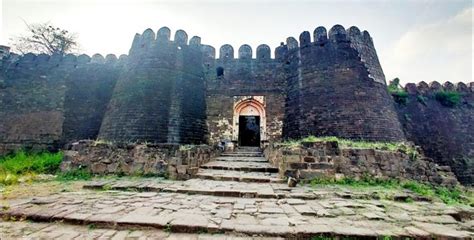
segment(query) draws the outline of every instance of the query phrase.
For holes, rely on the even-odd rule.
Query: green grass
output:
[[[88,171],[84,169],[76,169],[68,171],[58,173],[55,180],[62,181],[71,181],[84,180],[88,180],[92,179],[93,175]]]
[[[310,181],[310,185],[313,187],[324,185],[335,185],[348,186],[356,188],[373,187],[379,187],[387,189],[402,190],[409,190],[419,195],[432,198],[436,198],[447,204],[461,204],[474,206],[474,193],[464,190],[459,187],[449,188],[441,186],[436,186],[411,180],[405,180],[401,181],[396,179],[379,179],[368,176],[364,176],[360,179],[348,178],[337,179],[323,178],[316,178]]]
[[[435,99],[439,101],[442,105],[449,107],[453,107],[459,104],[461,100],[461,96],[459,92],[453,91],[440,91],[435,94]]]
[[[332,136],[320,137],[313,136],[309,136],[299,140],[293,140],[287,141],[283,143],[284,145],[297,146],[304,142],[337,141],[340,148],[370,149],[375,149],[393,151],[400,151],[405,153],[409,155],[412,160],[416,159],[418,155],[417,151],[414,146],[409,145],[403,142],[379,142],[373,141],[355,140],[343,139],[336,137]]]
[[[62,152],[52,153],[47,152],[37,153],[28,153],[24,151],[19,151],[15,153],[1,158],[0,159],[0,184],[9,185],[17,183],[20,177],[23,176],[39,174],[55,174],[59,169],[63,156]]]

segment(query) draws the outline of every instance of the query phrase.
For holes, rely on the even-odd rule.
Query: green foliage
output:
[[[400,185],[404,188],[412,191],[423,196],[434,196],[434,194],[433,187],[429,185],[421,183],[414,181],[407,181],[401,184],[403,185]]]
[[[435,99],[439,101],[442,105],[449,107],[453,107],[459,104],[461,100],[461,94],[455,91],[440,91],[435,94]]]
[[[172,228],[170,224],[169,223],[164,226],[164,231],[167,233],[171,233],[172,232]]]
[[[62,160],[63,156],[62,152],[54,153],[45,152],[41,153],[28,153],[24,151],[18,151],[18,152],[0,159],[0,168],[11,173],[20,174],[28,172],[44,173],[48,173],[53,174],[58,170]]]
[[[84,169],[75,169],[68,171],[59,173],[56,178],[56,180],[63,181],[70,181],[85,180],[89,180],[91,179],[93,175],[88,171]]]
[[[472,192],[466,191],[458,187],[450,188],[423,183],[411,180],[406,180],[400,181],[396,179],[386,179],[376,178],[366,175],[359,179],[349,178],[336,179],[330,178],[316,178],[311,180],[310,185],[314,187],[322,185],[339,185],[355,187],[380,187],[388,189],[404,189],[409,190],[419,195],[438,199],[447,204],[457,204],[474,205],[474,197]],[[407,202],[413,201],[413,199],[408,198]]]
[[[407,143],[401,142],[382,142],[358,140],[342,139],[337,137],[331,136],[323,137],[309,136],[297,141],[292,141],[286,142],[283,144],[295,145],[300,144],[303,142],[309,142],[330,141],[334,141],[338,142],[339,147],[344,148],[370,149],[375,149],[393,151],[400,151],[408,154],[412,153],[417,150],[412,146],[408,145]]]
[[[399,82],[401,81],[397,78],[396,78],[389,82],[388,89],[389,92],[397,103],[400,104],[404,105],[407,104],[408,100],[408,94],[402,87],[401,89]]]
[[[421,95],[417,95],[417,101],[421,103],[425,106],[427,106],[427,98]]]
[[[63,156],[62,152],[52,153],[47,152],[37,153],[28,153],[22,150],[13,154],[0,158],[0,184],[6,185],[10,185],[18,182],[18,179],[23,175],[48,174],[53,174],[57,172],[61,163]]]
[[[328,185],[332,184],[337,185],[342,185],[356,187],[369,187],[374,186],[388,188],[395,188],[399,186],[399,181],[395,179],[391,179],[389,178],[385,179],[381,178],[374,178],[367,175],[364,175],[362,178],[358,179],[347,177],[339,179],[329,178],[315,178],[310,181],[310,185],[314,187],[318,185]]]
[[[97,228],[98,227],[94,224],[88,224],[87,226],[88,230],[93,230]]]

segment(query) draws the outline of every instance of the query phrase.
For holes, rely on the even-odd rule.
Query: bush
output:
[[[55,174],[59,169],[63,156],[62,152],[52,153],[47,152],[39,153],[28,153],[24,151],[19,151],[15,153],[1,158],[0,159],[0,183],[6,185],[10,185],[18,182],[19,175],[51,174]]]
[[[15,174],[21,174],[29,172],[42,173],[53,174],[57,172],[61,163],[63,156],[62,152],[54,153],[45,152],[41,153],[27,153],[24,151],[20,151],[13,154],[0,159],[0,169],[7,172]]]
[[[388,88],[389,93],[391,94],[394,99],[394,101],[400,104],[406,105],[408,101],[408,94],[402,87],[401,89],[399,82],[401,81],[397,78],[396,78],[391,81],[390,82],[387,88]]]
[[[461,99],[461,94],[455,91],[440,91],[435,94],[435,99],[439,101],[442,105],[449,107],[453,107],[459,104]]]
[[[390,89],[389,87],[389,91],[392,96],[395,99],[393,100],[399,104],[401,104],[406,105],[408,102],[408,94],[405,90],[397,88],[398,89]]]

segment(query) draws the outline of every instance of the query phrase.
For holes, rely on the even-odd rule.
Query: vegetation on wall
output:
[[[412,160],[416,160],[418,153],[414,145],[404,142],[382,142],[370,141],[358,140],[344,139],[333,136],[318,137],[314,136],[309,136],[298,140],[292,140],[284,142],[283,144],[297,146],[304,142],[320,142],[329,141],[338,142],[338,146],[341,148],[369,149],[374,149],[392,151],[399,151],[408,154]]]
[[[401,87],[399,83],[401,81],[397,78],[396,78],[389,82],[388,89],[389,93],[390,93],[395,101],[396,102],[399,104],[401,104],[405,105],[408,101],[408,93],[402,88]]]
[[[461,96],[459,92],[453,91],[445,91],[443,90],[436,93],[435,94],[435,99],[441,103],[443,105],[449,107],[453,107],[459,104],[461,100]]]

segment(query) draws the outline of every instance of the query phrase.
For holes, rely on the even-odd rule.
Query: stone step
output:
[[[222,161],[213,161],[208,163],[207,163],[200,166],[200,168],[208,169],[229,170],[239,171],[254,172],[263,172],[278,173],[278,168],[275,167],[268,162],[244,162]]]
[[[283,183],[286,181],[278,177],[278,174],[274,173],[262,172],[251,172],[227,170],[203,169],[199,169],[198,173],[196,175],[197,178],[204,179],[226,181],[250,182],[271,183]]]
[[[227,153],[222,153],[221,156],[236,157],[263,157],[263,154],[261,153],[245,152],[231,152]]]
[[[260,152],[261,154],[262,150],[258,147],[239,147],[234,150],[237,152]]]
[[[269,162],[263,157],[244,157],[226,156],[222,156],[215,158],[215,160],[219,161],[223,161],[240,162]]]

